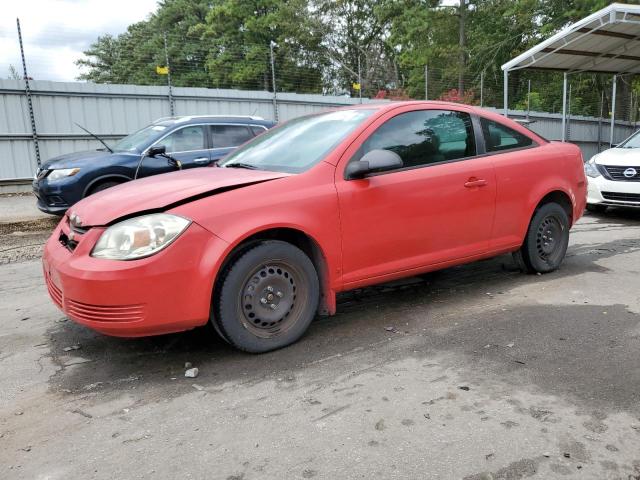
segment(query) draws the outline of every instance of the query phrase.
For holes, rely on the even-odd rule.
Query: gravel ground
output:
[[[43,244],[59,221],[59,217],[47,217],[37,220],[22,222],[0,223],[0,265],[11,263],[37,259],[41,257]]]
[[[231,349],[205,329],[151,338],[125,340],[100,336],[66,319],[48,300],[37,260],[27,260],[38,252],[37,244],[46,232],[2,233],[2,250],[8,237],[21,253],[0,268],[0,470],[1,479],[156,479],[197,478],[233,480],[268,479],[558,479],[640,480],[640,212],[615,211],[603,216],[588,215],[573,228],[567,259],[559,271],[538,277],[519,274],[508,256],[342,295],[336,317],[317,320],[303,339],[292,347],[262,355],[247,355]],[[199,369],[198,378],[184,378],[186,361]]]

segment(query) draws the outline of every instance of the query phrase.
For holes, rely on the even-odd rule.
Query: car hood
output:
[[[158,175],[125,183],[94,194],[82,200],[69,209],[66,215],[77,214],[83,227],[107,225],[117,220],[146,212],[164,211],[187,202],[233,189],[289,176],[285,173],[231,168],[197,168]]]
[[[632,166],[636,167],[640,166],[640,148],[611,148],[600,153],[595,156],[595,163],[603,165]]]
[[[50,159],[43,163],[42,168],[45,169],[80,168],[89,164],[94,164],[99,161],[104,160],[114,154],[107,151],[97,150],[90,150],[88,151],[84,151],[66,154]]]

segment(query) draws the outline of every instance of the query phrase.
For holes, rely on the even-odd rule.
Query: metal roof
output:
[[[501,70],[508,71],[527,68],[553,70],[569,72],[602,72],[614,74],[631,73],[640,73],[640,5],[635,5],[614,3],[571,25],[503,65]]]

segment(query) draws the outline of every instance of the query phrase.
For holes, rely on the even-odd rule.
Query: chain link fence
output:
[[[21,104],[21,135],[29,135],[33,144],[37,163],[42,161],[38,147],[40,130],[37,124],[66,115],[68,106],[54,102],[44,110],[39,91],[31,91],[34,81],[42,89],[42,80],[82,82],[75,90],[83,91],[80,85],[104,84],[154,87],[153,96],[167,100],[161,111],[169,115],[206,114],[211,112],[193,110],[212,103],[197,103],[199,97],[210,98],[212,88],[222,97],[227,90],[243,91],[261,98],[260,114],[276,120],[290,119],[291,112],[281,115],[284,102],[308,102],[320,107],[357,103],[369,100],[444,100],[503,110],[503,77],[499,65],[487,65],[484,71],[467,71],[460,76],[454,60],[448,68],[426,66],[405,71],[381,52],[359,52],[355,58],[345,59],[325,50],[307,51],[295,44],[276,44],[269,42],[223,46],[196,36],[158,35],[151,38],[140,38],[133,57],[122,55],[127,45],[115,45],[106,37],[89,49],[89,55],[71,54],[67,46],[74,44],[75,32],[50,31],[40,34],[39,42],[60,46],[60,56],[54,59],[37,49],[29,50],[31,43],[22,41],[17,28],[14,32],[0,31],[0,45],[11,52],[8,62],[0,66],[0,77],[14,80],[23,93]],[[616,123],[613,141],[618,142],[635,130],[639,115],[638,94],[640,87],[635,76],[617,76],[615,102],[613,95],[613,75],[582,73],[569,75],[565,139],[581,144],[585,157],[610,145],[609,124],[613,115]],[[558,115],[562,112],[563,74],[559,72],[520,70],[509,73],[509,114],[529,124],[530,128],[553,139],[563,138]],[[7,124],[12,123],[5,103],[5,127],[0,129],[0,142],[17,132]],[[105,131],[97,121],[100,134],[111,136],[129,133],[125,131]],[[134,101],[132,90],[122,90],[123,101]],[[307,94],[315,97],[300,97],[295,100],[286,94]],[[248,114],[247,109],[215,113]],[[155,111],[149,111],[144,121],[153,122]],[[317,95],[325,97],[327,101],[317,101]],[[88,95],[83,101],[91,108]],[[62,90],[73,88],[64,83]],[[266,111],[265,100],[272,106]],[[60,132],[61,128],[53,126],[54,131]],[[310,110],[298,109],[300,114]]]

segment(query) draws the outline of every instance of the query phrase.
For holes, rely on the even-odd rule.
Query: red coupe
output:
[[[470,106],[438,102],[405,102],[351,107],[294,119],[254,139],[211,168],[180,171],[124,184],[84,199],[67,212],[46,245],[43,260],[45,280],[53,301],[73,320],[105,334],[126,337],[150,335],[186,330],[211,322],[221,337],[237,348],[250,352],[266,352],[298,341],[316,315],[335,313],[336,293],[511,252],[524,271],[545,273],[557,269],[566,254],[570,227],[581,217],[586,202],[586,182],[580,150],[572,144],[549,142],[520,125],[497,114]]]

